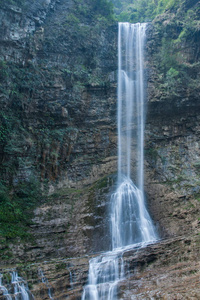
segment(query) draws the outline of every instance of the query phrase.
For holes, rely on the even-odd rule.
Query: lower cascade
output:
[[[111,198],[112,208],[111,218],[112,228],[112,243],[113,249],[133,244],[142,243],[148,243],[154,241],[156,238],[153,225],[150,217],[145,205],[143,192],[136,187],[130,178],[125,178]]]
[[[21,277],[20,277],[16,271],[12,271],[11,275],[10,292],[3,284],[3,276],[4,275],[0,274],[0,291],[2,291],[5,298],[5,299],[9,300],[13,300],[13,296],[15,300],[29,300],[34,299],[33,295],[31,293],[25,280]]]
[[[118,282],[124,278],[125,274],[123,258],[123,252],[130,248],[140,247],[156,241],[158,238],[150,216],[145,205],[143,168],[144,162],[144,121],[145,111],[144,70],[143,66],[146,23],[142,24],[118,23],[118,116],[117,120],[118,124],[118,177],[117,188],[111,197],[111,205],[110,218],[111,228],[112,250],[90,260],[89,265],[88,283],[84,288],[82,296],[82,300],[112,300],[117,299],[117,288]],[[132,152],[136,160],[134,173],[136,174],[135,179],[136,184],[134,184],[131,178],[132,169],[131,171]],[[133,140],[137,146],[133,149]]]
[[[12,298],[9,293],[7,289],[3,284],[2,281],[3,276],[4,275],[0,274],[0,291],[2,291],[3,295],[4,295],[6,300],[12,300]]]

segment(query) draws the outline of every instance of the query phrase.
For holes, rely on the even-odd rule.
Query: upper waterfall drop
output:
[[[133,134],[133,130],[135,126],[135,134],[137,137],[136,141],[137,145],[137,151],[135,152],[138,162],[136,182],[141,191],[143,188],[143,175],[144,153],[143,149],[144,143],[144,94],[144,69],[143,65],[144,55],[144,47],[146,35],[146,23],[139,24],[119,23],[118,32],[118,96],[117,94],[118,102],[118,114],[117,118],[118,132],[118,184],[123,180],[123,175],[130,179],[131,173],[131,151]]]
[[[144,132],[145,110],[144,73],[144,49],[146,34],[146,23],[141,24],[119,23],[118,34],[118,114],[117,118],[118,126],[118,186],[116,191],[111,198],[111,217],[112,239],[112,249],[138,243],[148,243],[157,239],[153,224],[145,205],[144,192]],[[136,141],[136,149],[134,152],[137,162],[136,179],[136,186],[131,179],[131,157],[133,146],[133,140]]]

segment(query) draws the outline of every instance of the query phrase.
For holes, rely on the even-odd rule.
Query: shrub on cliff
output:
[[[25,1],[26,0],[0,0],[0,5],[7,5],[5,4],[10,5],[15,5],[20,6],[24,5]]]
[[[116,0],[111,1],[114,2],[116,19],[120,21],[126,21],[134,23],[141,22],[145,22],[153,20],[156,16],[162,13],[167,10],[177,8],[181,2],[181,0],[134,0],[136,1],[130,0],[126,0],[122,1]]]
[[[100,15],[105,17],[110,18],[112,19],[113,15],[113,6],[112,2],[105,0],[94,0],[91,2],[92,10],[98,15]]]
[[[3,237],[7,239],[11,238],[20,237],[26,237],[28,233],[27,232],[29,226],[31,221],[30,218],[32,214],[32,211],[38,201],[38,196],[40,193],[38,184],[34,179],[29,182],[23,182],[19,183],[14,187],[10,188],[0,181],[0,237]]]

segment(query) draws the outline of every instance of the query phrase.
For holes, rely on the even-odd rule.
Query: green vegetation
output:
[[[184,207],[185,210],[189,210],[195,207],[194,204],[189,201],[187,204],[188,205]]]
[[[66,269],[66,262],[61,262],[55,265],[56,271],[60,271],[61,270]]]
[[[106,29],[114,24],[115,24],[113,10],[113,4],[107,0],[90,0],[86,1],[82,0],[75,0],[75,5],[70,8],[65,18],[61,19],[59,23],[52,27],[53,32],[48,36],[45,37],[44,46],[45,44],[46,51],[52,52],[57,51],[58,42],[61,46],[65,43],[70,43],[70,48],[77,53],[74,57],[73,62],[69,61],[68,67],[63,68],[63,78],[69,87],[73,87],[75,92],[81,91],[87,86],[107,86],[109,81],[99,66],[100,63],[99,58],[101,52],[100,43],[102,36],[107,34]],[[105,56],[110,56],[115,45],[109,45],[108,51],[106,52]],[[64,47],[62,51],[67,51]]]
[[[26,104],[29,104],[32,98],[33,91],[36,91],[41,85],[44,79],[42,74],[40,70],[31,64],[25,67],[22,65],[4,61],[5,60],[0,60],[0,92],[4,94],[14,106],[20,107]]]
[[[188,38],[192,38],[197,34],[199,33],[200,27],[199,12],[199,8],[198,6],[194,8],[187,10],[182,21],[182,29],[178,37],[174,42],[175,42],[179,43]]]
[[[33,209],[39,201],[41,192],[40,192],[38,183],[34,179],[28,182],[23,182],[19,183],[15,186],[10,187],[6,186],[4,182],[0,182],[0,237],[3,237],[7,239],[18,237],[24,238],[30,235],[27,233],[28,227],[31,223],[31,218]]]
[[[91,20],[95,22],[98,18],[104,18],[105,21],[109,21],[113,20],[114,17],[113,12],[113,5],[111,1],[107,0],[89,0],[88,3],[86,1],[82,0],[75,0],[76,6],[76,12],[75,10],[76,17],[76,21],[84,18],[89,21],[90,20],[91,22]],[[72,15],[71,18],[72,20]],[[74,15],[73,18],[74,20]]]
[[[91,3],[92,7],[91,7],[95,14],[108,19],[112,19],[113,17],[113,6],[111,2],[107,0],[92,0]]]
[[[54,84],[55,72],[54,68],[42,70],[31,65],[24,67],[20,65],[1,61],[0,78],[1,82],[0,91],[6,104],[0,113],[0,144],[1,162],[0,166],[1,178],[11,185],[14,178],[18,176],[17,171],[27,169],[33,172],[40,172],[43,182],[48,174],[54,181],[57,175],[57,166],[61,164],[64,158],[61,155],[63,145],[69,144],[73,144],[77,136],[77,129],[73,126],[69,126],[65,128],[59,128],[56,126],[57,118],[52,112],[52,108],[49,103],[44,103],[44,111],[40,111],[37,124],[35,121],[36,116],[32,117],[30,111],[34,111],[37,115],[38,108],[35,109],[35,98],[39,97],[38,91],[42,89],[45,84],[51,86]],[[55,110],[61,110],[60,105],[56,101],[52,104]],[[37,164],[33,164],[33,158],[37,160]],[[59,75],[62,76],[61,70]],[[68,152],[70,155],[70,147]],[[29,114],[29,119],[26,118]],[[70,124],[70,117],[68,119]]]
[[[195,0],[190,6],[190,10],[187,9],[187,5],[189,5],[189,1],[186,0],[177,4],[179,8],[176,12],[170,10],[163,15],[154,20],[154,29],[156,34],[163,37],[160,45],[160,41],[157,49],[154,53],[154,59],[157,65],[158,79],[156,84],[162,98],[178,97],[180,92],[183,88],[189,88],[195,90],[199,89],[198,70],[199,70],[198,53],[198,38],[200,29],[199,14],[199,7]],[[197,54],[193,59],[189,58],[187,52],[188,44],[197,46],[193,49]]]
[[[125,22],[125,21],[134,23],[141,22],[147,22],[153,20],[157,15],[161,14],[167,10],[174,9],[178,7],[181,2],[181,0],[121,0],[123,1],[117,0],[112,0],[113,3],[115,7],[115,16],[118,21],[120,21]]]
[[[3,0],[0,0],[0,5],[2,5],[3,3],[3,5],[7,4],[8,5],[12,5],[23,6],[25,2],[25,0],[5,0],[7,1]]]
[[[104,176],[104,177],[95,182],[90,188],[90,190],[95,190],[93,191],[99,190],[104,188],[108,188],[110,184],[109,179],[110,179],[109,176]]]
[[[155,167],[157,163],[157,161],[159,157],[159,155],[157,149],[153,147],[146,147],[145,150],[145,156],[149,161],[150,159],[151,165]]]
[[[163,86],[168,90],[168,93],[175,94],[176,94],[175,92],[176,88],[180,81],[180,78],[178,78],[179,72],[180,71],[178,71],[172,67],[166,72],[166,78],[165,82]]]
[[[9,182],[9,179],[11,182],[13,177],[16,173],[20,166],[22,168],[26,164],[27,160],[24,156],[24,153],[28,153],[28,152],[31,147],[32,142],[29,134],[27,130],[23,126],[22,120],[20,120],[20,115],[19,111],[15,111],[7,108],[6,110],[0,112],[0,139],[1,161],[0,170],[1,174],[1,178]]]
[[[200,202],[200,193],[196,193],[195,198],[196,200]]]

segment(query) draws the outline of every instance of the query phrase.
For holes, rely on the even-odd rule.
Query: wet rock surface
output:
[[[199,240],[199,234],[186,237],[179,237],[163,241],[158,244],[148,246],[146,249],[140,249],[136,255],[136,260],[132,255],[129,262],[131,271],[129,278],[120,284],[120,288],[125,291],[121,293],[121,299],[199,299],[200,292],[199,287],[199,260],[198,258],[200,249]]]
[[[119,299],[195,299],[199,299],[199,269],[200,239],[198,233],[193,235],[162,240],[156,243],[143,248],[129,250],[124,252],[123,256],[125,268],[126,278],[119,283],[118,293]],[[44,262],[17,267],[18,272],[23,278],[27,280],[30,290],[36,299],[49,299],[49,288],[54,299],[81,299],[83,288],[87,281],[88,267],[89,259],[93,256],[85,256],[85,257],[66,259],[56,259]],[[41,269],[49,284],[41,283]],[[3,270],[3,279],[12,270],[9,268]],[[5,279],[5,286],[9,287]],[[1,295],[0,300],[5,298]]]

